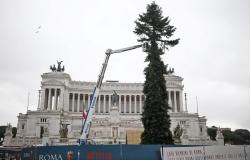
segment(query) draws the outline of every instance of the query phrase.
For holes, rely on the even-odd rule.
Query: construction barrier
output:
[[[248,146],[239,146],[232,145],[228,146],[207,146],[187,147],[165,147],[163,148],[161,153],[163,158],[161,159],[166,160],[250,160],[250,156],[249,155],[250,151],[250,147]]]
[[[67,146],[36,146],[29,148],[23,148],[21,156],[23,160],[161,160],[160,150],[163,145],[84,145],[80,146],[74,145],[69,145]]]
[[[1,145],[0,150],[0,160],[20,160],[21,154],[21,148],[19,147],[2,147]]]
[[[36,146],[29,148],[24,148],[21,153],[22,160],[250,160],[250,146],[194,146],[172,145],[109,145],[84,145],[80,146],[76,145],[69,145],[65,146]]]

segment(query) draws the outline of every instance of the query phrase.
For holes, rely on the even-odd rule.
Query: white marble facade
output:
[[[25,114],[20,113],[18,116],[17,133],[17,137],[12,139],[12,145],[37,144],[42,142],[42,137],[47,136],[49,144],[54,144],[63,143],[60,139],[60,129],[64,123],[67,127],[67,138],[64,138],[64,143],[76,143],[80,136],[80,132],[82,124],[82,111],[86,108],[90,101],[90,97],[96,82],[91,82],[73,81],[69,74],[62,72],[51,72],[42,74],[41,88],[39,92],[38,107],[35,111],[29,111]],[[96,104],[95,113],[93,117],[89,138],[93,139],[96,143],[101,144],[126,143],[126,130],[143,130],[143,126],[140,120],[143,109],[145,98],[142,92],[143,87],[143,83],[122,83],[115,81],[103,82],[101,91]],[[209,140],[207,134],[206,121],[206,117],[201,117],[196,113],[188,113],[186,105],[184,103],[182,78],[173,74],[165,75],[167,82],[167,88],[169,100],[169,103],[172,108],[170,112],[172,132],[178,123],[183,130],[182,141],[183,144],[207,144]],[[111,96],[115,90],[119,97],[117,104],[113,105],[111,101]]]

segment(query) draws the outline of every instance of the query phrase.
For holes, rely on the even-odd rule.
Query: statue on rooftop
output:
[[[168,68],[168,64],[165,65],[166,71],[166,73],[167,75],[175,73],[174,72],[174,68],[169,67],[169,70]]]
[[[57,61],[57,65],[58,63],[57,68],[57,72],[61,72],[62,68],[61,67],[61,63],[64,61]]]
[[[56,72],[56,69],[55,65],[51,66],[53,65],[50,65],[50,69],[52,72]]]
[[[53,72],[64,72],[65,71],[65,67],[60,64],[64,61],[57,61],[57,67],[54,65],[56,64],[50,65],[50,70]]]

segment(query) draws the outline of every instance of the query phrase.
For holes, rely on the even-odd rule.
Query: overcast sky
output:
[[[104,57],[104,53],[107,48],[116,49],[126,47],[137,44],[137,37],[133,32],[138,15],[146,11],[146,5],[152,1],[140,0],[88,0],[42,0],[38,1],[30,0],[0,0],[0,7],[0,125],[5,125],[9,122],[16,126],[18,113],[26,111],[28,92],[30,92],[30,109],[34,111],[37,107],[38,97],[42,73],[49,72],[49,65],[55,64],[57,60],[63,60],[66,70],[73,80],[88,81],[96,81]],[[156,0],[155,2],[162,7],[164,16],[169,16],[172,25],[177,28],[173,38],[180,38],[180,44],[171,49],[163,56],[164,62],[175,68],[175,74],[184,78],[184,91],[188,96],[188,112],[196,112],[196,95],[198,98],[199,114],[208,118],[208,127],[213,125],[235,129],[244,128],[250,129],[250,62],[250,0]],[[146,54],[138,49],[124,53],[111,56],[105,77],[106,80],[118,80],[122,82],[144,82],[143,70],[146,65],[144,61]]]

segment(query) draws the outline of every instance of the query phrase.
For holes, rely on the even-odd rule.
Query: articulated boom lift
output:
[[[106,55],[104,63],[102,65],[101,71],[98,77],[98,79],[92,95],[91,98],[91,100],[87,109],[87,115],[82,129],[82,133],[80,139],[80,144],[87,144],[87,139],[89,134],[92,118],[93,113],[94,115],[96,101],[99,94],[104,76],[108,63],[110,55],[116,53],[120,53],[131,50],[141,47],[143,47],[143,51],[146,51],[148,44],[147,43],[143,43],[145,44],[137,45],[125,48],[115,50],[107,49],[106,53],[105,53]]]

